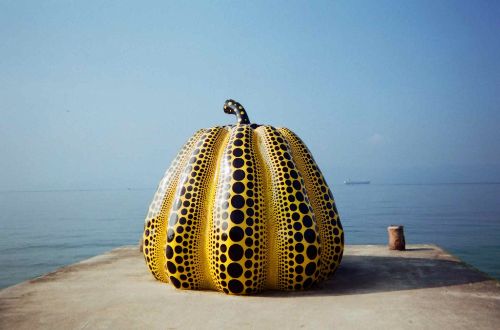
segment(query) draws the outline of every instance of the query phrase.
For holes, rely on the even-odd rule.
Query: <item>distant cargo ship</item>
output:
[[[344,181],[344,184],[348,185],[359,184],[370,184],[370,181],[353,181],[350,179],[348,179]]]

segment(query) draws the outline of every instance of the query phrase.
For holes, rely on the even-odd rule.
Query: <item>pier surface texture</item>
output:
[[[346,245],[344,260],[334,277],[310,291],[294,292],[268,292],[254,296],[229,296],[218,292],[177,290],[172,286],[157,281],[151,276],[137,247],[123,247],[0,291],[0,329],[98,329],[102,328],[131,329],[249,328],[260,329],[304,328],[323,329],[497,329],[500,325],[500,287],[499,282],[476,270],[434,245],[409,245],[407,251],[389,251],[386,246],[370,245]]]

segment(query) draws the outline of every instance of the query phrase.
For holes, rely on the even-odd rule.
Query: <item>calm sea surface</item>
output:
[[[0,287],[5,287],[43,274],[62,266],[76,262],[125,244],[137,244],[141,235],[144,217],[154,192],[150,190],[57,191],[29,192],[0,192]],[[481,270],[500,280],[500,184],[387,185],[370,184],[353,186],[337,185],[332,186],[345,231],[347,244],[387,244],[386,227],[391,224],[404,224],[407,243],[436,243]]]

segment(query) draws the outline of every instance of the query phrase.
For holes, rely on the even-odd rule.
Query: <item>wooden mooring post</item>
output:
[[[405,250],[405,246],[404,227],[401,225],[392,225],[388,227],[388,246],[390,250]]]

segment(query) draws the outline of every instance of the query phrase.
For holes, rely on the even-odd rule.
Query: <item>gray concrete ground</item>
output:
[[[147,270],[141,254],[136,247],[123,247],[43,276],[0,291],[0,329],[96,329],[104,328],[129,329],[249,328],[260,329],[291,328],[338,329],[500,329],[500,287],[499,282],[468,266],[435,245],[410,245],[408,252],[388,251],[386,246],[358,245],[348,246],[340,269],[333,278],[311,291],[292,293],[270,292],[255,296],[229,296],[216,292],[182,291],[154,280]]]

